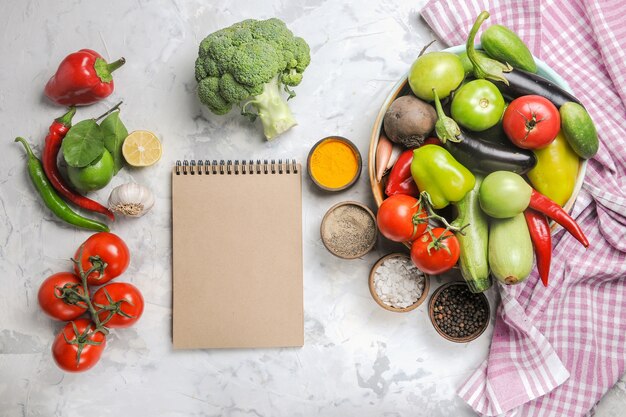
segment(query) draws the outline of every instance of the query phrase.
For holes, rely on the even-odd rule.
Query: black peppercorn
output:
[[[485,326],[489,319],[488,314],[488,305],[485,298],[482,294],[473,294],[464,283],[457,283],[446,287],[439,291],[433,296],[435,301],[431,301],[433,313],[432,317],[435,325],[444,333],[452,338],[457,338],[461,339],[470,337],[481,331]]]

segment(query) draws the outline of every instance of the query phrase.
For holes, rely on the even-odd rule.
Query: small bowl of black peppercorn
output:
[[[472,293],[465,282],[455,281],[443,285],[436,290],[431,297],[429,305],[429,315],[434,328],[441,336],[450,341],[460,343],[466,343],[476,339],[486,330],[490,319],[490,307],[486,296],[482,293]]]

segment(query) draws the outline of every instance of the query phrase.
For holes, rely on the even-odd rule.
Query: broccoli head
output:
[[[281,86],[292,98],[295,94],[288,88],[298,85],[301,81],[303,72],[310,63],[310,50],[308,45],[302,38],[294,36],[281,19],[274,18],[266,20],[245,20],[210,34],[200,43],[198,57],[195,64],[195,76],[198,83],[198,97],[214,113],[220,115],[228,113],[234,104],[240,106],[243,114],[257,116],[262,120],[266,139],[272,139],[297,124],[281,92]],[[248,112],[249,105],[256,109],[256,113]]]

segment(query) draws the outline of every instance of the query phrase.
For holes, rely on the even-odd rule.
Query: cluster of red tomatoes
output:
[[[91,368],[98,362],[104,349],[109,329],[129,327],[141,317],[144,307],[144,300],[139,290],[130,283],[120,282],[108,283],[125,272],[130,262],[130,254],[127,245],[117,235],[103,231],[90,236],[77,250],[74,259],[74,271],[55,273],[43,281],[38,293],[38,301],[43,311],[52,318],[68,322],[55,339],[52,346],[53,359],[61,369],[71,372],[80,372]]]
[[[385,199],[379,209],[377,216],[378,228],[385,237],[393,241],[411,243],[411,259],[420,270],[428,274],[436,275],[447,271],[455,265],[460,255],[460,247],[457,237],[448,229],[441,227],[430,227],[429,222],[429,213],[425,206],[427,203],[408,195],[398,194]]]

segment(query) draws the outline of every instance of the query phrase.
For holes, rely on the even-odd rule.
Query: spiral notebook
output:
[[[304,342],[303,315],[301,167],[293,160],[285,161],[178,161],[172,171],[173,273],[173,344],[176,349],[277,347],[302,346]]]

